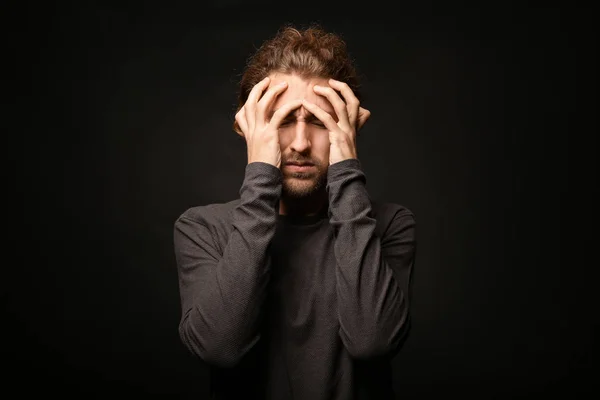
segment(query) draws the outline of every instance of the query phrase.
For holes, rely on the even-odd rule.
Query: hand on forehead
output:
[[[322,78],[313,78],[305,79],[297,75],[282,74],[280,73],[270,75],[271,79],[269,86],[270,87],[274,86],[284,81],[288,83],[287,89],[280,94],[275,100],[273,107],[274,111],[291,100],[300,99],[305,99],[317,105],[330,114],[335,115],[334,109],[331,103],[324,97],[314,92],[313,88],[315,85],[329,87],[328,79]]]

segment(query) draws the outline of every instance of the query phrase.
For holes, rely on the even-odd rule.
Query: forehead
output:
[[[332,115],[335,112],[333,107],[329,101],[324,97],[315,93],[312,88],[316,85],[329,87],[328,79],[315,77],[309,78],[304,78],[294,74],[272,73],[274,74],[269,75],[271,79],[269,86],[269,88],[278,84],[281,82],[286,81],[288,85],[287,89],[276,98],[272,109],[278,109],[284,104],[291,100],[300,99],[305,99],[317,105]]]

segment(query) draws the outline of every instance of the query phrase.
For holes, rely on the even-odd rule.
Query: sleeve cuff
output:
[[[358,170],[362,172],[362,166],[359,159],[347,159],[330,165],[328,169],[328,180],[335,180],[341,177],[348,172]]]
[[[279,182],[282,180],[282,174],[280,169],[273,165],[268,163],[262,162],[254,162],[247,164],[245,169],[246,177],[250,177],[263,176],[263,177],[273,179]]]

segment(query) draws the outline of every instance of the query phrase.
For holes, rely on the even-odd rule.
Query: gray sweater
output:
[[[282,187],[282,172],[273,165],[257,162],[247,164],[239,199],[224,203],[193,207],[184,212],[174,223],[174,246],[178,271],[182,311],[179,332],[183,344],[209,366],[211,399],[297,399],[316,400],[393,399],[394,395],[390,362],[400,348],[409,328],[410,279],[415,260],[416,242],[415,220],[410,210],[398,204],[372,202],[367,192],[365,175],[357,158],[329,165],[327,181],[328,206],[320,215],[301,217],[279,215],[279,203]]]

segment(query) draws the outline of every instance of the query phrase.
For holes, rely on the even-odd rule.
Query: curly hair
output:
[[[316,77],[327,79],[331,78],[347,83],[360,102],[361,97],[359,77],[353,60],[348,53],[346,42],[340,35],[327,31],[318,24],[314,23],[307,27],[300,29],[290,24],[283,25],[278,31],[275,36],[265,41],[249,59],[239,84],[237,112],[243,107],[253,87],[268,75],[275,73],[296,74],[306,79]],[[233,127],[235,131],[239,131],[239,126],[234,120]]]

